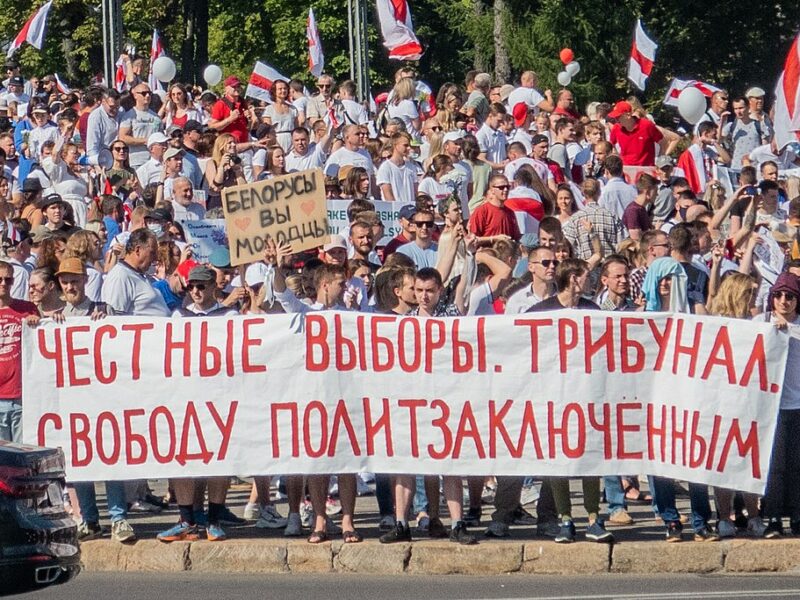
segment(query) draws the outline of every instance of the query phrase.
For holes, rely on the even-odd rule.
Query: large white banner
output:
[[[561,311],[510,316],[431,319],[347,313],[175,319],[110,318],[97,322],[79,319],[23,331],[25,441],[65,449],[70,480],[366,471],[392,473],[586,475],[649,473],[762,493],[766,479],[787,353],[787,336],[769,324],[682,315]]]
[[[399,218],[399,210],[406,204],[371,199],[370,201],[375,205],[375,210],[384,225],[384,235],[394,237],[401,233],[402,229]],[[330,234],[339,234],[345,237],[349,237],[349,221],[347,217],[347,208],[352,200],[327,200],[328,226],[328,230]]]

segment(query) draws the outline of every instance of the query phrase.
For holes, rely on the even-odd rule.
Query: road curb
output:
[[[800,568],[800,540],[733,540],[717,543],[685,542],[671,545],[664,542],[624,542],[609,546],[584,542],[562,545],[553,542],[485,541],[476,546],[461,546],[445,542],[425,541],[387,545],[372,541],[350,545],[337,541],[314,545],[301,541],[239,539],[220,542],[199,541],[164,544],[154,540],[141,540],[128,546],[105,540],[94,540],[82,544],[82,558],[85,571],[160,572],[293,573],[448,574],[495,575],[518,572],[542,574],[655,573],[696,573],[797,572]]]

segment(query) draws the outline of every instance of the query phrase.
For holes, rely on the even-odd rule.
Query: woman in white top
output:
[[[286,174],[285,163],[285,154],[283,148],[279,145],[273,145],[266,149],[267,157],[266,169],[260,173],[258,180],[272,179],[271,178]]]
[[[436,203],[450,196],[456,192],[452,181],[443,181],[443,178],[454,169],[451,158],[443,154],[439,154],[433,158],[427,171],[419,186],[419,192],[428,194]]]
[[[51,154],[42,161],[42,167],[50,179],[54,191],[62,197],[72,208],[76,226],[83,228],[87,221],[89,190],[88,180],[80,171],[78,161],[80,157],[80,150],[76,145],[70,142],[75,127],[69,123],[58,137]]]
[[[186,89],[182,84],[177,83],[170,86],[167,100],[162,106],[159,115],[165,123],[165,130],[174,125],[183,128],[189,120],[196,120],[202,123],[202,113],[193,104]]]
[[[290,151],[292,147],[291,131],[298,125],[297,110],[293,105],[288,102],[289,94],[289,86],[287,82],[283,81],[276,81],[273,85],[272,89],[273,103],[265,108],[262,115],[263,122],[272,125],[277,137],[277,142],[283,149],[285,153]]]
[[[404,122],[407,132],[415,139],[419,139],[419,134],[421,126],[421,120],[418,109],[414,101],[415,91],[414,80],[408,77],[404,77],[397,82],[392,91],[391,98],[387,105],[387,110],[389,118],[399,118]]]

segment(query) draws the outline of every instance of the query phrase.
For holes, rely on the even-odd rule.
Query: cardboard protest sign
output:
[[[236,266],[261,260],[266,241],[270,237],[278,243],[290,243],[296,252],[320,246],[329,240],[323,175],[321,170],[307,170],[249,184],[225,188],[222,193],[222,203],[228,233],[231,265]]]
[[[186,221],[182,223],[187,243],[192,246],[192,251],[193,259],[199,262],[204,263],[208,262],[210,255],[218,248],[228,248],[228,238],[224,219],[207,219],[209,220]]]
[[[27,443],[64,448],[69,479],[76,481],[282,473],[317,474],[364,471],[385,473],[583,476],[646,473],[758,493],[764,492],[784,378],[789,340],[770,323],[696,315],[567,310],[554,312],[485,317],[425,318],[345,312],[310,312],[297,327],[297,314],[277,314],[188,319],[112,317],[97,321],[78,319],[23,328],[23,432]]]
[[[399,217],[399,210],[406,205],[399,202],[391,202],[369,199],[375,206],[375,210],[384,226],[384,235],[394,237],[402,232]],[[347,208],[352,200],[327,200],[328,229],[330,234],[339,234],[347,237],[349,233],[348,229],[349,223],[347,216]]]

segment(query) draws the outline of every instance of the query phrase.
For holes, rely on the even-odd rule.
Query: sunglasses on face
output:
[[[118,152],[127,152],[129,148],[125,147],[113,147],[112,150]]]
[[[433,221],[413,221],[414,224],[418,227],[425,227],[429,228],[433,227],[434,223]]]
[[[149,91],[143,91],[139,92],[134,92],[137,94],[143,96],[147,96],[151,95],[151,92]]]
[[[13,276],[3,276],[5,277],[0,277],[0,282],[2,282],[7,285],[9,285],[13,284],[14,278]]]
[[[787,301],[797,301],[797,296],[791,292],[787,292],[779,291],[774,294],[775,299],[784,299]]]
[[[200,284],[190,283],[186,285],[186,289],[189,291],[196,289],[199,291],[203,291],[208,287],[204,284]]]
[[[321,89],[328,89],[332,86],[329,84],[318,84],[318,88]]]
[[[502,190],[509,190],[511,186],[507,185],[498,185],[496,186],[491,186],[495,189]]]
[[[540,261],[531,261],[532,264],[540,264],[546,268],[548,268],[552,265],[553,266],[558,266],[558,265],[560,261],[556,259],[544,259]]]

